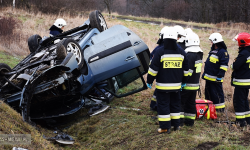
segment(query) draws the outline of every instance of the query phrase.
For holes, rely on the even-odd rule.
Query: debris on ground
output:
[[[65,144],[70,145],[74,144],[74,142],[75,140],[67,134],[62,132],[58,134],[54,137],[50,137],[50,138],[43,136],[43,138],[50,141],[54,141],[60,143],[61,144]],[[58,133],[56,132],[58,131],[54,132],[54,133]]]
[[[98,105],[94,107],[90,108],[89,112],[87,113],[91,116],[93,116],[101,113],[107,110],[110,106],[101,104],[102,105]]]

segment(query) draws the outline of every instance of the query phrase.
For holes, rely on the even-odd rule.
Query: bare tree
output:
[[[103,2],[105,5],[109,13],[110,15],[111,13],[111,9],[113,5],[114,0],[103,0]]]

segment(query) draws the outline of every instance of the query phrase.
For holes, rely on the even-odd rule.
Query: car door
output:
[[[85,86],[89,86],[94,83],[96,84],[104,81],[108,81],[107,87],[103,87],[117,97],[121,97],[138,92],[147,88],[139,68],[141,65],[140,61],[137,56],[134,50],[130,40],[127,33],[123,31],[123,33],[116,34],[113,36],[96,44],[95,44],[84,50],[84,57],[88,67],[89,71],[88,75],[84,77],[85,81]],[[133,90],[123,90],[122,93],[120,89],[124,88],[136,81],[141,83],[141,87],[133,88]],[[86,77],[91,74],[91,78]]]

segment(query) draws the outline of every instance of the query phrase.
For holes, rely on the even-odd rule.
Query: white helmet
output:
[[[189,33],[193,33],[193,32],[191,28],[186,28],[185,31],[185,35],[186,37]]]
[[[61,29],[62,27],[67,25],[65,20],[61,18],[60,18],[56,20],[54,24],[55,26]]]
[[[179,25],[175,25],[174,27],[177,32],[178,35],[185,36],[185,32],[184,28]]]
[[[162,28],[159,35],[161,39],[161,35],[163,35],[165,31],[168,27],[169,26],[166,26]]]
[[[221,34],[219,33],[212,33],[209,38],[209,40],[211,40],[214,44],[224,41]]]
[[[163,38],[164,39],[173,39],[177,40],[177,35],[178,37],[177,32],[174,27],[167,27],[165,31],[164,29]]]
[[[200,45],[200,41],[199,36],[195,33],[189,33],[186,38],[185,45],[186,47],[193,46],[199,46]]]

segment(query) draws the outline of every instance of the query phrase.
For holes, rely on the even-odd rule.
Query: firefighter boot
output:
[[[169,129],[163,129],[159,128],[158,131],[158,133],[162,134],[160,133],[165,133],[170,134],[171,132],[171,130]]]
[[[179,126],[175,127],[174,126],[174,131],[177,131],[181,129],[181,127]]]

